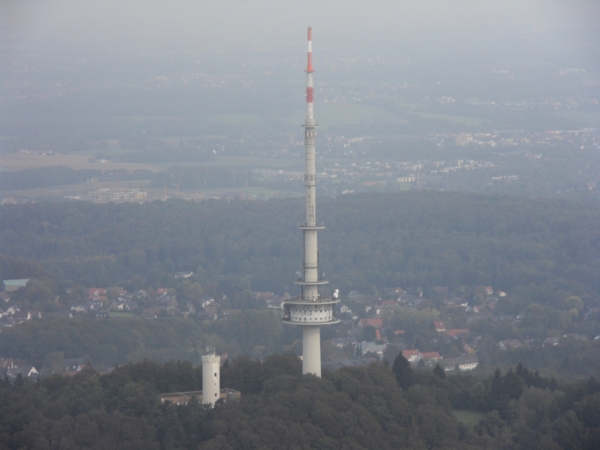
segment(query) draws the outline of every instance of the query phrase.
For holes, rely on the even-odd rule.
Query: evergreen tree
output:
[[[362,333],[362,338],[364,341],[371,342],[375,341],[376,337],[376,328],[371,325],[367,325],[363,328]]]
[[[13,384],[15,387],[19,387],[25,384],[25,380],[21,373],[19,372],[17,375]]]
[[[446,375],[444,369],[438,364],[437,363],[433,370],[433,374],[439,378],[442,379],[446,379]]]
[[[530,384],[530,380],[531,374],[524,364],[521,362],[519,362],[516,367],[515,370],[516,375],[517,375],[523,379],[529,386]]]
[[[404,357],[402,353],[399,353],[394,362],[392,369],[398,384],[405,391],[409,389],[412,385],[414,381],[414,375],[413,370],[408,360]]]
[[[503,382],[503,394],[509,398],[515,400],[519,399],[523,391],[525,383],[511,368],[504,377]]]
[[[488,388],[487,397],[487,406],[489,410],[498,409],[498,405],[501,403],[501,399],[503,391],[502,380],[502,376],[500,370],[497,368],[494,373],[490,384]]]

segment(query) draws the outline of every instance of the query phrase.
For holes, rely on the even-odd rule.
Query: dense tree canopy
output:
[[[467,375],[452,375],[443,380],[429,371],[420,371],[407,391],[399,387],[390,366],[382,364],[325,372],[323,378],[300,375],[301,363],[294,354],[271,355],[263,362],[242,357],[222,367],[222,385],[241,390],[241,401],[208,408],[194,400],[186,405],[160,404],[159,393],[202,389],[202,369],[187,362],[170,362],[163,364],[147,361],[122,366],[101,377],[92,369],[86,369],[74,377],[57,375],[35,382],[26,380],[10,385],[0,379],[0,448],[61,449],[89,448],[94,449],[236,449],[240,448],[367,449],[373,448],[456,449],[596,449],[600,441],[600,430],[597,418],[600,402],[600,384],[593,378],[576,382],[564,382],[543,378],[520,365],[504,374],[498,371],[491,377],[482,379]],[[481,419],[468,425],[455,419],[468,411]]]
[[[218,348],[219,352],[234,356],[241,352],[252,354],[254,347],[261,346],[266,354],[282,351],[282,325],[279,315],[271,311],[264,310],[247,312],[215,323],[206,321],[201,323],[179,318],[162,318],[158,320],[122,319],[103,320],[83,317],[79,318],[53,318],[29,321],[17,327],[7,329],[0,333],[0,356],[25,359],[38,368],[42,367],[49,353],[62,352],[66,358],[85,358],[98,366],[112,366],[130,361],[140,361],[144,359],[167,361],[174,358],[199,362],[203,351],[208,347]]]
[[[319,199],[319,216],[328,227],[320,236],[320,266],[334,285],[345,291],[356,289],[368,292],[375,286],[423,287],[430,286],[492,285],[506,291],[535,285],[545,299],[560,290],[579,297],[600,290],[600,207],[562,201],[419,191],[396,194],[355,195]],[[109,285],[128,280],[137,275],[154,284],[169,283],[164,274],[190,269],[206,279],[217,280],[223,276],[237,284],[249,284],[253,290],[283,292],[299,268],[301,259],[301,237],[295,227],[302,219],[302,201],[286,199],[263,202],[225,201],[184,202],[175,200],[142,204],[61,204],[3,205],[0,210],[0,253],[38,261],[61,280],[71,280],[86,285]]]

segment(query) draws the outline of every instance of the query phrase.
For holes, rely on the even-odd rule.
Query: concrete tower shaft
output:
[[[313,95],[312,34],[312,30],[308,27],[308,50],[306,99],[307,103],[307,113],[304,125],[305,143],[305,187],[306,191],[305,212],[305,222],[299,226],[303,233],[304,248],[303,273],[302,278],[294,282],[301,286],[301,295],[287,301],[284,305],[284,323],[303,326],[303,373],[321,376],[320,326],[324,325],[338,323],[333,314],[335,305],[340,300],[336,298],[320,297],[319,292],[319,286],[329,283],[319,278],[317,232],[325,227],[317,225],[316,212],[316,122],[314,118]]]
[[[304,125],[305,141],[305,181],[306,197],[305,214],[306,214],[304,234],[304,282],[318,282],[318,256],[316,218],[316,129],[317,125],[314,119],[313,96],[313,77],[312,54],[312,29],[308,27],[308,45],[307,68],[306,72],[307,76],[307,92],[306,96],[307,104],[307,114]],[[318,298],[318,286],[309,284],[304,286],[304,297],[308,299]]]

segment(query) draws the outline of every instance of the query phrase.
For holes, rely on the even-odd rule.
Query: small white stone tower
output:
[[[202,401],[203,404],[210,404],[214,407],[216,402],[220,397],[220,356],[216,356],[215,354],[211,354],[202,356],[202,370],[203,378]]]
[[[303,326],[303,374],[312,374],[321,377],[321,370],[320,327],[340,322],[334,316],[335,304],[339,302],[336,295],[332,298],[319,296],[318,287],[329,282],[319,277],[318,262],[317,231],[325,227],[317,225],[316,218],[316,167],[315,162],[316,154],[315,145],[316,129],[317,125],[313,113],[313,77],[312,54],[312,30],[308,27],[308,62],[306,71],[307,77],[307,114],[304,125],[305,131],[305,177],[306,199],[306,220],[298,227],[303,231],[304,243],[304,263],[302,277],[294,283],[300,285],[302,290],[301,295],[286,301],[284,305],[284,323]]]

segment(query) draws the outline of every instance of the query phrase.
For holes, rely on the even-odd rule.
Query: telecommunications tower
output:
[[[317,231],[325,227],[316,223],[316,181],[315,150],[316,124],[313,113],[313,77],[312,54],[312,30],[308,27],[308,62],[306,71],[307,77],[307,114],[304,126],[305,144],[305,185],[306,189],[305,222],[298,227],[303,231],[304,251],[303,272],[300,278],[295,283],[301,286],[301,292],[299,296],[286,301],[284,305],[284,323],[303,326],[303,374],[312,374],[321,377],[320,326],[334,324],[340,321],[334,317],[335,304],[339,302],[336,289],[333,297],[321,297],[318,292],[319,286],[329,283],[319,277],[318,262]]]

